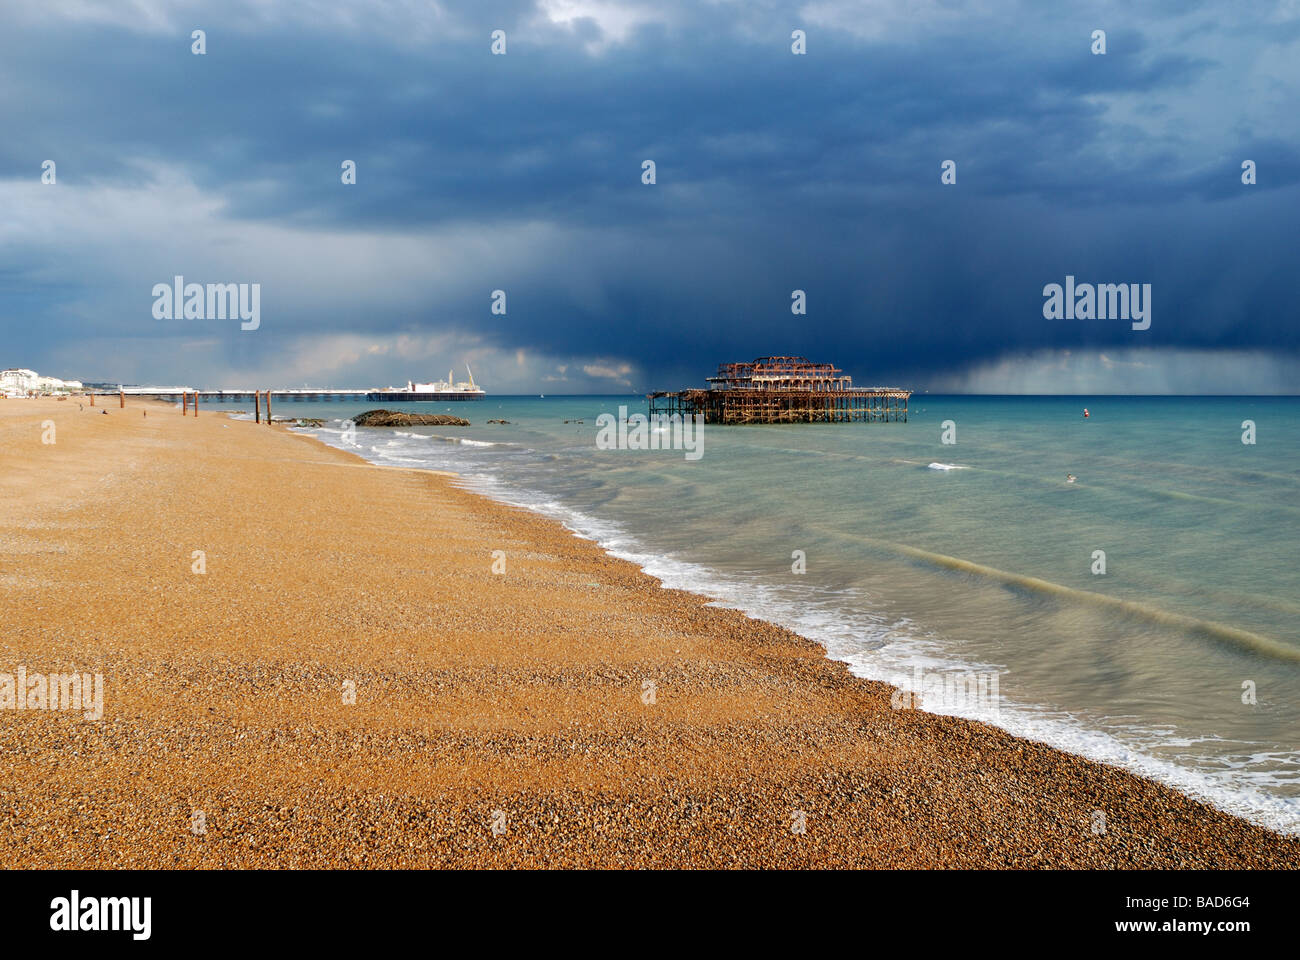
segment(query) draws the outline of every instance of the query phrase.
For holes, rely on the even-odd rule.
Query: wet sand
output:
[[[285,429],[134,399],[122,411],[114,398],[93,410],[74,400],[0,401],[0,674],[102,673],[104,718],[89,721],[78,711],[0,709],[0,863],[7,867],[1297,867],[1300,844],[1145,780],[966,720],[890,708],[890,686],[857,679],[799,635],[672,590],[549,520],[457,489],[446,474],[379,468]],[[43,421],[54,421],[55,443],[42,443]]]

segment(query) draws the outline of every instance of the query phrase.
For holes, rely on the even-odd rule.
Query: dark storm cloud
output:
[[[295,18],[249,22],[234,8],[201,5],[155,30],[69,18],[10,23],[0,36],[6,138],[0,144],[0,179],[32,180],[45,156],[58,158],[61,183],[134,191],[149,185],[148,163],[179,171],[235,225],[292,230],[301,260],[316,263],[315,235],[421,239],[467,228],[484,244],[457,280],[428,292],[412,274],[410,302],[368,304],[365,270],[356,269],[353,296],[305,306],[271,292],[278,333],[360,334],[470,329],[492,348],[558,357],[614,357],[635,363],[649,383],[700,378],[719,360],[794,351],[834,360],[865,379],[942,376],[1011,354],[1066,348],[1164,347],[1295,352],[1298,345],[1290,287],[1300,174],[1294,111],[1274,106],[1294,101],[1296,23],[1230,16],[1231,4],[1171,5],[1138,21],[1120,5],[1084,16],[1011,3],[993,16],[975,6],[918,5],[919,20],[887,17],[897,4],[835,5],[816,23],[796,7],[679,6],[615,39],[600,18],[557,27],[526,3],[484,11],[469,3],[421,37]],[[114,337],[161,335],[101,271],[57,262],[58,246],[1,233],[8,269],[0,273],[0,317],[45,319],[12,331],[13,341],[41,355],[40,336],[95,333],[94,300],[117,305]],[[1156,305],[1151,330],[1135,334],[1126,323],[1044,321],[1041,288],[1070,274],[1089,281],[1152,283]],[[505,256],[491,238],[533,223],[553,228],[525,256]],[[134,291],[170,277],[152,263],[135,271],[126,252],[119,275]],[[502,286],[512,297],[507,317],[487,315],[487,292]],[[208,30],[208,55],[189,54],[190,24]],[[489,32],[508,30],[508,56],[487,56]],[[809,31],[809,56],[789,54],[792,27]],[[792,289],[808,291],[810,317],[790,315]],[[341,160],[358,162],[357,187],[339,186]],[[1107,27],[1107,55],[1089,54],[1091,30]],[[958,185],[941,186],[939,163],[957,161]],[[1259,185],[1241,185],[1241,160],[1258,163]],[[641,160],[657,162],[658,185],[640,184]],[[201,274],[206,261],[195,254],[175,270]],[[346,268],[320,260],[321,276]]]

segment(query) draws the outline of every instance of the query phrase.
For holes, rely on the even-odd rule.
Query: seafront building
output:
[[[8,368],[0,371],[0,393],[7,398],[12,398],[50,394],[65,394],[84,389],[82,382],[74,380],[64,380],[59,378],[42,376],[33,370],[25,368]]]

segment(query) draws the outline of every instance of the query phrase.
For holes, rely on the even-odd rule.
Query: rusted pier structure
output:
[[[854,388],[850,377],[831,364],[813,363],[802,357],[761,357],[749,363],[721,363],[715,376],[707,378],[711,388],[648,394],[651,414],[692,416],[703,415],[708,424],[753,424],[758,423],[907,421],[910,390],[893,387]]]

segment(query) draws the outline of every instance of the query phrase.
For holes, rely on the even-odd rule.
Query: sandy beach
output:
[[[93,409],[78,400],[0,400],[0,674],[102,674],[103,719],[68,710],[0,709],[0,863],[7,867],[261,868],[518,867],[886,867],[1289,868],[1300,865],[1300,844],[1144,780],[965,720],[891,708],[889,686],[857,679],[803,637],[670,589],[549,520],[458,489],[448,475],[377,467],[287,430],[209,412],[186,418],[170,404],[112,399]]]

